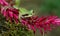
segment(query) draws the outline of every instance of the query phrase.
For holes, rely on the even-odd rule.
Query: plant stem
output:
[[[43,31],[43,36],[45,36],[44,29]]]

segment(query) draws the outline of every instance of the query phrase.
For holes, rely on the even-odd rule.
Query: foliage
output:
[[[60,0],[44,0],[41,6],[40,5],[40,10],[44,12],[51,12],[49,13],[53,12],[53,14],[56,13],[54,14],[60,17],[60,13],[59,15],[60,11],[60,3],[59,5],[60,1],[59,3]]]
[[[1,29],[0,33],[1,31],[2,36],[33,36],[33,31],[28,31],[26,27],[21,25],[22,24],[11,24],[7,23],[4,25],[2,25],[0,31]]]

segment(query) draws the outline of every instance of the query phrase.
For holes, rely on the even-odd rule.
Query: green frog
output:
[[[28,10],[24,8],[21,8],[20,5],[20,0],[15,0],[15,5],[13,7],[17,9],[19,9],[19,19],[22,18],[30,17],[34,15],[34,11],[32,10]]]
[[[30,17],[34,15],[34,11],[32,10],[29,11],[24,8],[20,8],[19,14],[19,18],[23,18]]]

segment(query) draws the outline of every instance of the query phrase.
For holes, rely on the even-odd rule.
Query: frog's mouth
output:
[[[24,16],[28,16],[30,14],[23,14],[25,15],[21,15]]]
[[[21,16],[24,18],[31,17],[33,15],[25,14]]]

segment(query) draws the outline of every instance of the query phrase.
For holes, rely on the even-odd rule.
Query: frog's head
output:
[[[34,15],[34,11],[32,10],[29,11],[23,8],[20,8],[19,17],[20,18],[30,17]]]

